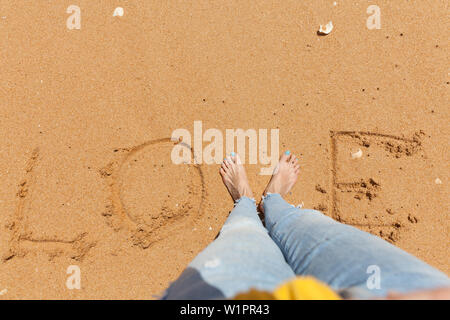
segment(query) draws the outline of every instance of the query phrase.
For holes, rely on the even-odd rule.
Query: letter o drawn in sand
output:
[[[101,170],[100,174],[109,181],[111,189],[111,201],[103,215],[108,219],[108,223],[116,230],[126,227],[131,231],[133,244],[142,248],[147,248],[152,244],[172,234],[181,228],[185,228],[195,223],[196,219],[202,215],[202,204],[205,198],[205,191],[203,175],[200,166],[192,164],[173,164],[170,157],[173,146],[180,142],[173,142],[169,137],[157,140],[150,141],[130,149],[119,149],[113,150],[121,157]],[[185,147],[193,154],[192,147],[180,144]]]

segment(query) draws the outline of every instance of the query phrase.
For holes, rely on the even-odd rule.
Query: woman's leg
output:
[[[384,296],[389,291],[395,291],[406,292],[420,289],[450,286],[450,281],[447,276],[411,255],[379,238],[350,226],[339,223],[317,211],[299,209],[287,203],[280,194],[287,192],[282,181],[293,181],[297,179],[292,176],[299,174],[296,168],[296,161],[290,156],[284,155],[280,161],[278,172],[274,175],[266,191],[266,196],[263,201],[266,226],[272,238],[281,249],[288,263],[297,275],[310,275],[326,283],[336,290],[346,289],[348,294],[355,297],[366,298],[372,296]]]
[[[242,164],[237,163],[238,156],[227,158],[227,164],[223,165],[221,173],[225,184],[233,198],[238,198],[233,209],[221,230],[219,237],[198,255],[181,275],[168,289],[164,298],[169,299],[211,299],[230,298],[241,292],[245,292],[252,288],[271,291],[283,282],[295,276],[293,271],[286,262],[280,250],[270,237],[259,219],[255,205]]]

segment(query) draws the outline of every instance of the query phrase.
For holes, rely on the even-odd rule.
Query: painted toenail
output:
[[[232,157],[236,155],[236,153],[235,152],[231,152],[230,154]]]
[[[289,155],[290,153],[290,151],[288,149],[285,153],[285,155]]]

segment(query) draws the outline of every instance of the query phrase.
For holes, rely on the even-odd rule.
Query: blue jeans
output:
[[[344,297],[359,298],[383,297],[389,291],[408,292],[418,290],[450,286],[450,279],[444,274],[411,255],[379,238],[348,225],[339,223],[317,211],[297,208],[289,204],[278,194],[268,194],[263,203],[265,214],[266,229],[258,217],[255,200],[244,197],[237,201],[218,237],[193,260],[180,276],[166,291],[163,299],[220,299],[229,298],[253,288],[266,291],[272,291],[281,284],[297,276],[311,276],[327,284]]]

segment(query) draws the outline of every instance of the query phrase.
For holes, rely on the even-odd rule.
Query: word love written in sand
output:
[[[66,25],[69,30],[81,29],[81,10],[79,6],[75,5],[71,5],[67,8],[66,13],[71,14],[66,21]],[[381,29],[381,9],[376,5],[370,5],[366,11],[370,16],[367,18],[366,25],[369,30],[377,29]],[[330,33],[333,27],[331,21],[324,30],[320,29],[318,33],[321,35],[325,35]],[[118,7],[114,10],[113,15],[115,17],[117,16],[122,17],[124,14],[124,10],[122,7]],[[336,5],[336,2],[333,4]]]

